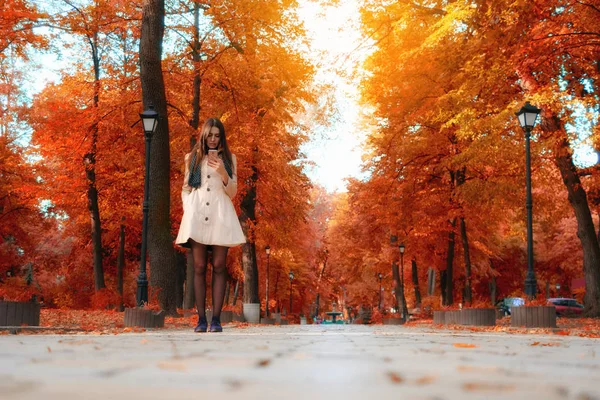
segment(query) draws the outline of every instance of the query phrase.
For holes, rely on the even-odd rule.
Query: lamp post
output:
[[[525,131],[526,147],[526,198],[527,220],[527,241],[528,267],[525,282],[525,292],[529,298],[535,298],[537,290],[537,284],[534,269],[532,215],[532,209],[531,170],[530,141],[531,131],[535,126],[541,110],[527,102],[516,114],[521,126]]]
[[[557,297],[559,296],[559,292],[561,287],[561,285],[562,284],[558,283],[555,285],[556,289]]]
[[[142,113],[140,113],[140,117],[143,123],[145,138],[145,170],[144,189],[143,212],[142,240],[141,249],[140,269],[137,281],[137,287],[136,302],[139,307],[143,307],[148,301],[148,283],[146,269],[147,233],[149,203],[148,199],[149,193],[149,178],[150,156],[150,148],[152,137],[157,127],[159,119],[159,115],[151,104],[149,108]]]
[[[379,310],[381,310],[382,304],[382,273],[378,273],[379,283],[379,301],[378,306]]]
[[[401,272],[401,291],[402,309],[401,316],[402,322],[406,322],[408,312],[406,304],[406,301],[404,287],[404,274],[403,261],[403,257],[405,250],[405,246],[402,242],[399,245],[400,256]]]
[[[292,314],[292,283],[294,278],[294,274],[293,271],[290,271],[289,274],[290,285],[289,304],[289,313]]]
[[[270,317],[269,316],[269,295],[268,297],[269,291],[269,265],[270,251],[270,247],[268,244],[265,249],[267,257],[266,270],[266,301],[265,310],[266,318]]]

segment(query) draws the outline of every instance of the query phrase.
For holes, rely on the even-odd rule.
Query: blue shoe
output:
[[[222,332],[223,330],[222,325],[221,327],[220,319],[213,316],[210,327],[210,332]]]
[[[199,317],[198,323],[194,330],[194,332],[198,333],[202,333],[207,332],[208,323],[207,322],[206,317]]]

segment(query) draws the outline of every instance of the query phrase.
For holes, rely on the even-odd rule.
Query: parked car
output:
[[[556,308],[556,312],[557,316],[569,316],[580,315],[583,311],[584,306],[582,304],[578,303],[576,299],[568,298],[548,298],[548,304],[552,305]]]
[[[506,316],[507,315],[511,315],[511,309],[512,307],[516,307],[524,305],[525,303],[524,299],[519,297],[507,297],[497,302],[496,306],[498,310]]]

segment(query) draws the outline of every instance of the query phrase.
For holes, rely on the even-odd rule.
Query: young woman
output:
[[[209,118],[204,125],[198,141],[190,153],[185,156],[185,175],[182,193],[183,208],[184,212],[176,242],[183,247],[191,248],[194,262],[194,286],[197,310],[200,318],[194,332],[207,332],[208,325],[205,313],[206,281],[206,273],[209,251],[212,251],[213,279],[212,289],[213,307],[213,315],[209,332],[222,332],[220,315],[224,300],[226,281],[226,260],[228,248],[245,243],[246,241],[234,207],[231,200],[235,196],[237,189],[236,157],[230,152],[227,144],[224,126],[218,118]]]

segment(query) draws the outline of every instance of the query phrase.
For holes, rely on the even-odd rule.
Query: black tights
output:
[[[212,263],[213,267],[212,288],[213,312],[213,318],[220,318],[221,311],[224,301],[226,282],[226,260],[228,247],[212,245]],[[206,272],[208,261],[208,256],[207,245],[198,243],[190,239],[191,246],[194,263],[194,285],[196,304],[199,317],[205,317],[206,289]]]

